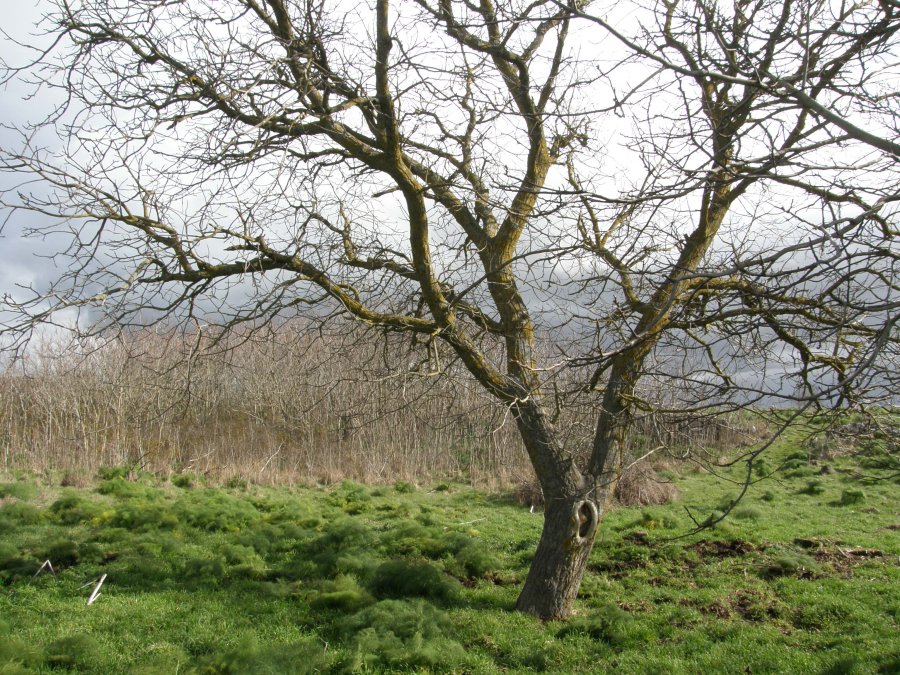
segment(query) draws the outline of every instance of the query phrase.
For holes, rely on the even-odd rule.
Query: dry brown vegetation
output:
[[[330,483],[347,479],[367,483],[456,479],[489,488],[520,489],[523,503],[540,504],[539,488],[508,410],[489,399],[464,377],[436,377],[438,367],[444,374],[455,365],[434,363],[434,356],[391,338],[374,347],[352,329],[327,334],[285,325],[264,335],[219,337],[141,332],[103,342],[80,343],[50,342],[0,375],[0,451],[4,470],[23,468],[60,472],[73,485],[102,466],[129,466],[164,474],[178,472],[201,473],[215,483],[237,478],[263,483]],[[719,419],[656,415],[639,418],[632,448],[636,457],[653,451],[684,459],[703,449],[739,445],[748,439],[748,430]],[[673,491],[644,461],[625,471],[619,499],[630,503],[629,492],[641,503],[656,503]],[[559,424],[572,448],[587,450],[590,440],[590,410],[571,395],[559,409]]]

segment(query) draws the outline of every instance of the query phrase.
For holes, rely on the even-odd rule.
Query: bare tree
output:
[[[3,200],[12,213],[45,215],[31,233],[67,236],[66,267],[55,286],[7,301],[16,346],[63,309],[83,310],[87,331],[195,317],[246,326],[302,312],[322,320],[336,314],[411,336],[430,350],[429,368],[442,373],[454,360],[510,411],[547,500],[544,529],[517,607],[546,619],[568,616],[620,471],[631,419],[671,382],[682,407],[726,409],[782,398],[797,404],[858,404],[879,391],[874,372],[897,353],[897,91],[897,5],[891,0],[861,5],[785,0],[668,2],[600,7],[555,2],[419,0],[394,6],[291,0],[164,1],[56,0],[43,25],[53,44],[29,65],[6,75],[62,92],[62,104],[46,121],[23,131],[21,149],[2,152],[2,167],[23,179]],[[592,400],[597,412],[593,443],[586,459],[564,443],[555,423],[562,372],[582,374],[573,393]]]

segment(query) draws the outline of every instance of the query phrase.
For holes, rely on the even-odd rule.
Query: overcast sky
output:
[[[20,217],[7,222],[0,240],[0,294],[14,293],[17,284],[45,283],[50,277],[53,262],[38,256],[49,253],[49,246],[45,243],[23,239],[20,235],[21,229],[28,221]],[[0,60],[9,67],[26,63],[33,52],[20,46],[16,42],[36,46],[46,41],[36,37],[35,24],[47,9],[46,3],[38,0],[19,2],[4,1],[2,11],[3,20],[2,30],[6,35],[0,34]],[[4,147],[15,147],[21,143],[19,135],[8,130],[9,125],[19,124],[38,117],[48,109],[48,100],[39,98],[25,99],[30,91],[17,82],[5,86],[1,93],[2,101],[0,108],[0,142]],[[0,174],[0,187],[6,189],[15,182],[7,175]]]

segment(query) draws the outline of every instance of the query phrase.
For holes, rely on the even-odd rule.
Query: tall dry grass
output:
[[[130,466],[164,474],[183,471],[202,474],[217,482],[237,477],[263,483],[329,483],[346,479],[364,482],[424,481],[455,478],[488,488],[515,485],[532,479],[532,471],[508,410],[494,402],[460,372],[454,375],[455,364],[401,338],[368,339],[359,328],[328,334],[289,324],[263,333],[217,335],[135,332],[104,341],[48,342],[0,374],[0,457],[4,471],[19,468],[93,475],[101,466]],[[719,418],[643,415],[636,420],[633,449],[638,455],[660,447],[683,455],[687,449],[737,444],[744,431]],[[562,396],[559,425],[567,447],[580,456],[589,451],[596,402],[590,396]],[[438,369],[451,377],[437,377]]]

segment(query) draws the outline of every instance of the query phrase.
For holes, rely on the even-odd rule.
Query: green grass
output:
[[[746,465],[713,475],[684,466],[674,472],[682,502],[660,507],[615,510],[606,517],[572,621],[546,624],[512,611],[540,532],[541,516],[462,485],[368,487],[347,483],[328,489],[275,489],[239,484],[214,490],[195,477],[177,478],[173,484],[109,469],[91,489],[59,489],[32,475],[0,484],[0,674],[67,672],[104,673],[491,672],[760,673],[900,673],[900,503],[897,482],[871,468],[862,481],[850,460],[830,460],[830,473],[807,463],[788,438],[766,458],[767,478],[755,484],[722,524],[686,537],[693,525],[729,508]],[[102,574],[108,575],[95,604],[85,602]],[[56,573],[34,573],[49,558]]]

